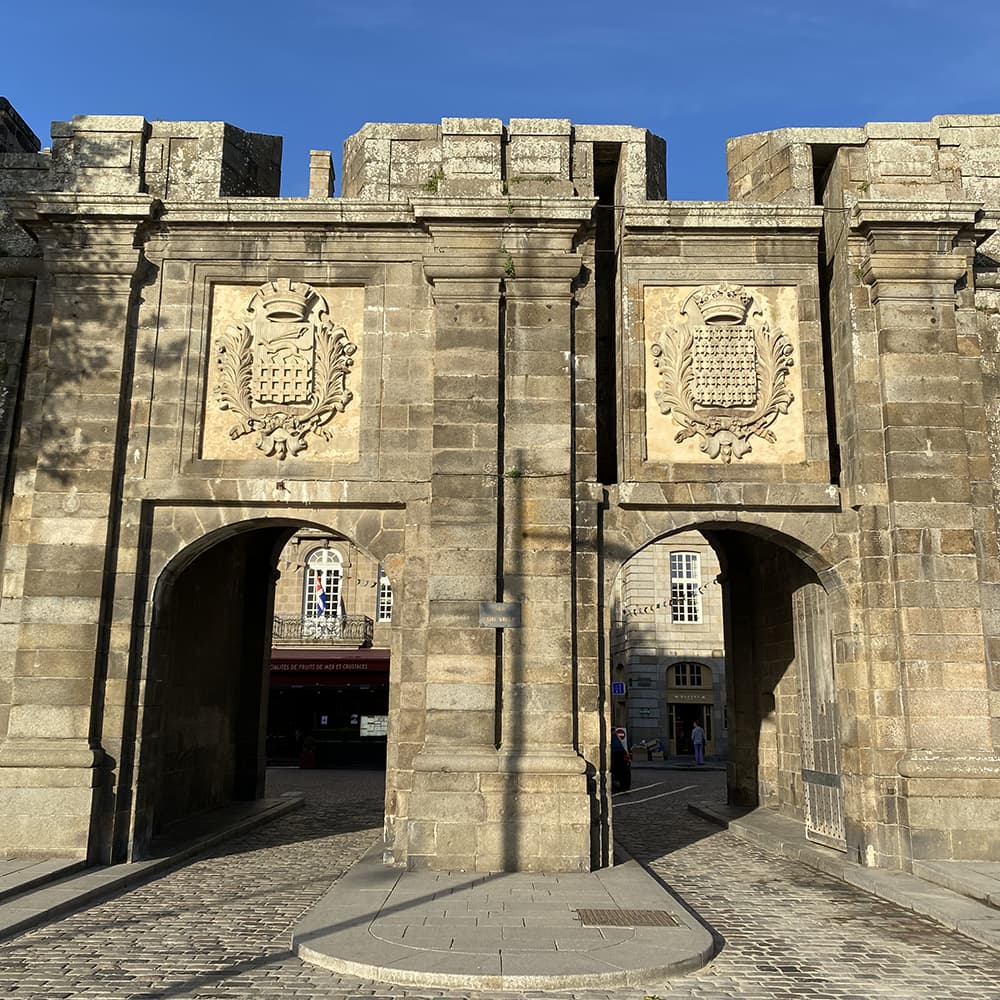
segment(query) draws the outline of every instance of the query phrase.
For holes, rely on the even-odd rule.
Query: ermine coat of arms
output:
[[[307,448],[307,436],[313,432],[330,441],[329,422],[351,402],[353,395],[346,385],[356,350],[345,329],[329,322],[327,301],[308,284],[282,279],[262,284],[249,301],[243,322],[227,329],[215,350],[219,374],[215,395],[220,409],[232,411],[238,420],[228,431],[233,440],[256,431],[255,446],[266,455],[282,460]]]
[[[780,414],[787,414],[794,397],[785,383],[793,363],[791,343],[779,329],[770,329],[761,304],[755,304],[754,297],[744,286],[723,283],[698,288],[682,302],[678,324],[661,332],[650,348],[659,377],[655,396],[661,413],[670,415],[681,428],[674,437],[677,444],[698,435],[701,452],[728,463],[751,452],[751,438],[757,436],[773,444],[776,440],[771,426]]]

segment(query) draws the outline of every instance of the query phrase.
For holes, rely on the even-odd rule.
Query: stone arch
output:
[[[801,684],[798,671],[831,671],[838,681],[832,697],[838,787],[844,791],[836,806],[859,823],[863,821],[857,775],[842,779],[840,742],[845,735],[850,743],[857,726],[850,679],[857,676],[859,652],[852,638],[859,580],[852,538],[843,529],[841,513],[646,510],[615,508],[607,513],[604,538],[604,629],[610,634],[611,597],[617,576],[630,557],[648,546],[686,531],[699,530],[718,552],[724,577],[730,577],[730,560],[742,559],[740,573],[745,572],[745,552],[772,553],[778,570],[773,591],[774,607],[767,608],[765,598],[754,598],[747,587],[728,579],[725,603],[727,664],[726,679],[731,741],[727,783],[731,803],[745,805],[768,805],[802,820],[817,815],[815,786],[805,783],[817,780],[818,768],[801,762],[814,757],[811,699],[817,685]],[[786,649],[764,655],[753,636],[762,634],[766,624],[781,633]],[[822,643],[794,617],[812,613],[827,631]],[[795,596],[809,590],[809,602]],[[797,718],[790,707],[798,696]]]
[[[837,570],[851,555],[847,530],[839,521],[844,515],[838,512],[792,513],[782,511],[704,510],[653,508],[644,509],[618,506],[610,508],[605,519],[604,538],[605,559],[617,560],[616,569],[635,552],[665,536],[689,530],[724,529],[742,530],[771,539],[792,551],[822,577],[824,573]]]
[[[153,513],[148,527],[150,538],[147,576],[158,590],[165,574],[176,573],[205,550],[228,536],[263,526],[311,527],[339,534],[377,558],[394,582],[402,577],[405,542],[405,521],[403,508],[397,506],[376,508],[272,506],[264,509],[230,506],[184,506],[158,507]]]
[[[137,578],[130,671],[135,690],[134,751],[130,762],[123,761],[122,780],[130,780],[129,813],[119,806],[112,851],[118,857],[141,857],[163,821],[229,800],[255,798],[263,793],[263,753],[258,731],[266,714],[265,657],[269,651],[267,622],[277,560],[282,547],[298,529],[312,528],[338,536],[372,556],[384,567],[398,595],[405,594],[405,519],[402,507],[366,508],[268,508],[176,506],[152,510],[145,526],[148,542]],[[168,675],[177,676],[179,642],[171,625],[178,610],[208,604],[208,596],[190,597],[198,589],[197,574],[215,581],[245,571],[248,576],[235,582],[230,592],[240,595],[244,623],[222,616],[222,633],[229,629],[229,641],[247,641],[242,653],[255,665],[237,685],[247,689],[239,706],[216,692],[220,704],[215,725],[226,726],[226,711],[242,742],[229,772],[215,775],[215,785],[168,804],[161,790],[170,783],[164,764],[165,747],[161,738],[168,710]],[[390,683],[390,741],[391,745],[397,683]],[[391,641],[391,662],[399,663],[399,643],[394,629]],[[186,750],[174,733],[175,758]],[[195,767],[190,762],[179,769],[190,777]],[[205,641],[225,643],[219,636],[208,634]],[[250,743],[256,738],[260,744],[255,755]],[[212,777],[207,773],[197,773],[202,783]],[[251,674],[261,682],[252,691]]]
[[[638,551],[669,536],[691,530],[708,532],[713,529],[740,531],[771,541],[795,555],[817,575],[829,597],[838,618],[848,618],[853,588],[860,587],[855,548],[855,534],[839,522],[845,514],[828,512],[803,513],[722,510],[701,511],[612,507],[605,518],[602,554],[603,603],[606,610],[614,582],[623,565]]]

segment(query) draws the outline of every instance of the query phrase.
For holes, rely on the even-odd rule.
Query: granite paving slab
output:
[[[633,860],[599,872],[572,874],[504,873],[476,877],[463,872],[428,874],[384,868],[380,844],[376,845],[345,874],[294,928],[291,946],[301,959],[320,967],[397,985],[484,990],[562,989],[628,986],[689,972],[709,962],[715,947],[711,933],[655,878]],[[590,908],[617,911],[667,911],[674,926],[651,928],[584,926],[578,911]],[[364,895],[364,913],[359,910],[359,885],[380,887]]]

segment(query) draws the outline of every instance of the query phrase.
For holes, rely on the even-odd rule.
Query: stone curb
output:
[[[119,865],[86,867],[83,871],[66,876],[64,867],[41,884],[37,878],[26,882],[24,889],[0,902],[0,942],[72,912],[94,904],[118,892],[134,888],[157,877],[226,840],[239,835],[302,806],[305,800],[296,792],[274,800],[265,800],[263,805],[252,812],[209,832],[170,847],[159,857]]]

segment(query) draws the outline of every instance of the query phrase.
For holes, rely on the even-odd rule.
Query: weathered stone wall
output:
[[[54,125],[52,152],[44,154],[4,108],[0,158],[0,334],[17,418],[0,425],[13,447],[3,514],[0,670],[0,782],[12,805],[0,814],[0,845],[110,859],[140,854],[163,819],[259,787],[259,707],[210,697],[238,734],[199,724],[198,753],[222,747],[211,786],[168,803],[157,789],[164,767],[193,780],[163,687],[194,652],[165,638],[178,621],[213,619],[174,587],[188,572],[237,598],[231,545],[261,570],[271,543],[306,526],[345,537],[382,563],[396,587],[386,805],[387,856],[413,867],[583,869],[610,859],[608,612],[611,582],[631,553],[678,530],[705,530],[720,536],[734,722],[731,796],[801,816],[805,758],[793,595],[819,581],[828,604],[842,763],[826,785],[842,791],[847,851],[866,863],[906,867],[914,856],[994,857],[999,801],[997,643],[996,261],[987,243],[995,192],[996,119],[964,117],[845,130],[787,130],[731,143],[732,204],[666,202],[664,143],[641,129],[530,119],[446,119],[435,125],[368,125],[346,144],[342,198],[331,198],[332,168],[322,150],[310,158],[310,199],[277,198],[279,140],[222,125],[85,117]],[[227,685],[264,647],[236,617],[220,618],[214,640]],[[518,604],[521,627],[481,627],[481,602]],[[246,622],[268,619],[268,588],[246,592]],[[179,703],[197,703],[192,672]]]
[[[798,130],[736,140],[730,147],[731,182],[738,197],[781,199],[762,165],[754,177],[751,149],[809,148],[823,167],[814,194],[827,207],[824,242],[828,272],[831,376],[834,380],[842,483],[863,521],[862,548],[864,631],[869,636],[865,672],[873,716],[866,734],[873,774],[865,794],[881,819],[884,856],[978,856],[995,851],[984,828],[995,821],[997,692],[989,667],[995,642],[996,567],[995,490],[989,469],[997,467],[997,448],[987,443],[993,393],[982,391],[990,384],[989,324],[992,241],[977,258],[975,247],[992,228],[989,213],[996,210],[997,116],[943,116],[924,124],[878,124],[832,136],[828,131]]]

